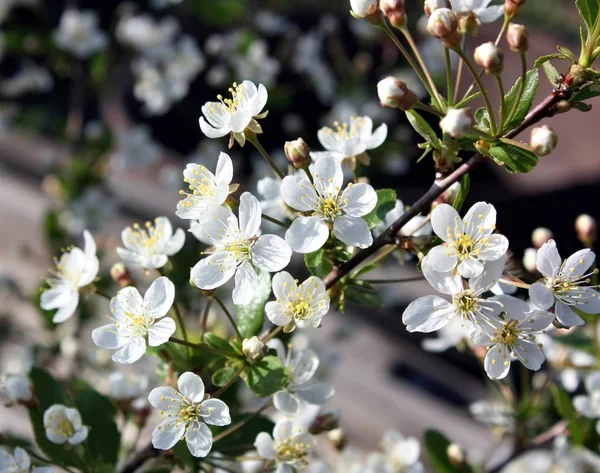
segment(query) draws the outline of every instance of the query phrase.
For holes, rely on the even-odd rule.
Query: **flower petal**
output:
[[[298,217],[292,223],[290,227],[286,232],[285,239],[291,247],[293,251],[300,253],[310,253],[319,250],[325,243],[329,236],[329,230],[326,223],[314,217]]]
[[[286,176],[281,182],[280,188],[281,196],[285,203],[292,208],[299,211],[310,211],[316,209],[318,202],[318,196],[315,189],[308,179],[304,176],[295,175],[297,176]]]
[[[99,347],[109,349],[117,349],[122,347],[127,340],[119,336],[114,324],[108,324],[97,328],[92,331],[92,338],[95,344]]]
[[[431,215],[431,222],[434,233],[444,241],[454,240],[456,234],[463,233],[463,222],[458,213],[453,207],[447,204],[441,204],[435,208]]]
[[[339,240],[348,245],[360,248],[368,248],[373,243],[373,238],[366,221],[359,217],[355,217],[343,215],[335,219],[333,229],[334,236]]]
[[[252,249],[252,261],[254,265],[260,269],[271,272],[277,272],[289,265],[292,253],[290,246],[285,240],[278,236],[269,234],[259,237]]]
[[[175,254],[180,251],[183,246],[185,242],[185,234],[184,229],[178,228],[172,237],[167,241],[165,245],[164,250],[165,255],[171,256]]]
[[[298,396],[311,404],[320,405],[324,404],[332,398],[335,392],[334,388],[330,384],[322,383],[316,383],[312,385],[305,388],[298,389],[297,392]]]
[[[484,362],[485,370],[490,379],[502,379],[506,377],[510,369],[511,359],[510,361],[510,356],[504,345],[493,345],[486,355]]]
[[[276,409],[281,412],[288,415],[294,415],[298,412],[299,408],[299,404],[296,396],[292,395],[287,391],[283,390],[274,394],[273,399],[273,403]]]
[[[457,294],[463,290],[463,279],[457,274],[453,274],[452,271],[446,271],[444,272],[436,270],[430,259],[429,254],[422,260],[422,268],[423,274],[432,287],[443,294],[450,295]]]
[[[258,454],[263,458],[269,460],[275,459],[275,450],[273,444],[273,439],[267,432],[262,432],[257,435],[254,445],[256,449]]]
[[[554,277],[556,276],[561,265],[561,258],[556,247],[555,241],[551,239],[540,248],[537,253],[537,269],[543,275],[547,277]]]
[[[209,138],[219,138],[224,136],[228,134],[230,130],[227,128],[215,128],[210,125],[203,117],[199,117],[199,125],[203,133]]]
[[[484,264],[480,261],[472,257],[468,257],[461,262],[458,266],[457,270],[460,275],[465,278],[471,278],[480,276],[483,272],[484,268]]]
[[[523,365],[530,370],[536,371],[540,369],[545,360],[544,354],[537,344],[533,342],[525,340],[521,340],[518,346],[515,347],[515,353]]]
[[[239,215],[239,225],[244,237],[251,238],[257,235],[261,224],[262,212],[258,199],[249,192],[245,192],[240,196]]]
[[[444,245],[440,245],[431,249],[425,258],[428,261],[426,263],[428,267],[435,271],[442,272],[448,272],[453,270],[456,266],[458,262],[458,258],[449,248]]]
[[[366,215],[374,209],[377,204],[378,198],[376,193],[372,186],[364,183],[358,183],[347,187],[342,194],[342,199],[344,203],[344,214],[355,217],[361,217]]]
[[[171,449],[181,438],[185,431],[185,424],[181,423],[177,423],[172,419],[166,419],[158,426],[154,430],[152,434],[152,444],[156,449],[165,450]]]
[[[313,171],[314,185],[318,193],[323,196],[337,196],[343,183],[343,172],[340,163],[334,158],[330,156],[326,156],[319,159],[314,165]]]
[[[409,332],[422,332],[427,333],[435,331],[448,324],[454,315],[454,308],[449,302],[437,296],[430,295],[419,298],[412,302],[403,313],[402,320]]]
[[[215,176],[217,181],[221,184],[225,184],[229,185],[233,178],[233,166],[232,161],[229,155],[225,153],[220,152],[217,163]]]
[[[165,317],[157,322],[153,324],[148,330],[148,344],[154,347],[159,346],[169,341],[169,338],[174,334],[176,330],[176,326],[175,321],[169,317]]]
[[[153,281],[153,282],[146,292],[144,298],[144,304],[148,315],[155,318],[159,318],[165,316],[171,308],[174,302],[175,290],[174,284],[166,277],[162,276]]]
[[[480,238],[490,235],[494,230],[496,225],[497,213],[494,206],[485,202],[476,202],[465,215],[464,220],[464,232],[469,234],[474,237]]]
[[[258,277],[255,270],[250,263],[245,262],[239,266],[235,274],[235,286],[232,295],[233,302],[237,305],[243,305],[251,302],[258,285]]]
[[[571,307],[561,302],[556,301],[555,309],[556,317],[561,324],[566,327],[581,326],[585,324],[585,321],[577,314],[571,309]]]
[[[283,304],[279,303],[275,301],[269,301],[265,306],[265,312],[267,317],[274,325],[279,326],[286,326],[292,321],[292,317],[288,314],[284,312],[283,308]]]
[[[163,411],[169,411],[169,406],[172,408],[177,408],[177,406],[173,406],[174,403],[179,403],[181,399],[181,395],[174,389],[170,387],[162,386],[153,389],[148,396],[148,401],[153,407]]]
[[[231,423],[229,408],[224,402],[218,399],[209,399],[203,402],[202,402],[200,414],[204,419],[207,424],[218,426],[225,426]]]
[[[504,256],[508,248],[509,244],[508,240],[504,235],[496,234],[492,234],[485,238],[486,242],[479,249],[479,253],[478,257],[483,261],[495,261]]]
[[[195,285],[202,289],[214,289],[221,286],[234,276],[236,272],[236,267],[232,266],[227,260],[227,254],[220,252],[211,255],[199,261],[191,270],[191,277]]]
[[[146,348],[146,344],[144,338],[140,337],[136,337],[127,339],[125,343],[117,352],[112,355],[112,360],[116,362],[125,364],[129,364],[133,363],[138,360],[144,355]]]
[[[532,302],[538,307],[542,309],[548,309],[554,305],[554,298],[552,290],[545,285],[544,283],[540,282],[535,282],[529,289],[529,296]]]
[[[366,146],[367,150],[374,149],[382,145],[387,137],[388,130],[386,124],[383,124],[378,127],[366,141]]]
[[[212,447],[213,440],[212,433],[206,424],[199,422],[194,422],[185,435],[187,445],[190,452],[194,457],[206,457],[209,453]]]
[[[179,377],[178,382],[178,390],[188,399],[193,402],[202,402],[205,392],[204,384],[201,377],[191,372],[185,372]]]

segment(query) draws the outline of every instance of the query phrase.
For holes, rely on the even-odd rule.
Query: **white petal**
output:
[[[217,181],[221,184],[225,184],[229,185],[233,178],[233,167],[231,158],[225,153],[221,152],[218,159],[216,168],[216,172],[215,176]]]
[[[433,230],[437,236],[438,236],[444,241],[448,241],[450,233],[452,239],[456,233],[463,233],[463,222],[459,215],[453,207],[447,204],[441,204],[435,208],[431,215],[431,222]]]
[[[175,254],[180,251],[183,246],[185,242],[185,233],[183,229],[179,228],[171,238],[166,242],[164,250],[165,255],[171,256]]]
[[[274,301],[269,301],[265,306],[265,312],[267,317],[274,325],[281,326],[285,326],[292,321],[292,317],[288,314],[284,312],[282,304]]]
[[[29,471],[30,465],[31,465],[30,458],[26,451],[19,447],[14,448],[14,459],[19,468],[23,470]]]
[[[256,449],[258,454],[263,458],[270,460],[275,459],[275,452],[273,444],[273,439],[267,432],[262,432],[257,435],[254,445]]]
[[[564,263],[561,272],[564,276],[573,279],[578,278],[585,274],[593,263],[595,259],[595,255],[590,249],[582,249],[570,256]]]
[[[493,205],[483,202],[479,202],[474,204],[465,215],[464,222],[464,232],[469,234],[474,237],[481,237],[490,235],[495,228],[497,216],[497,213]]]
[[[273,293],[277,299],[281,299],[283,302],[287,302],[291,290],[294,291],[298,289],[297,283],[290,273],[283,271],[274,275],[272,281],[272,285]]]
[[[147,309],[147,313],[154,318],[160,318],[167,314],[171,308],[173,304],[175,293],[175,288],[173,283],[166,277],[162,276],[153,281],[153,282],[146,292],[144,299],[144,303]]]
[[[299,404],[295,396],[294,396],[287,391],[280,391],[275,393],[273,397],[273,402],[276,409],[284,414],[293,415],[297,413],[299,409]]]
[[[551,239],[540,248],[537,253],[537,268],[545,277],[555,277],[561,264],[561,259],[557,249],[555,241]]]
[[[119,336],[117,332],[116,328],[114,324],[108,324],[97,328],[92,331],[92,338],[95,344],[101,348],[112,349],[117,349],[122,347],[126,340]]]
[[[176,325],[174,320],[169,317],[165,317],[151,326],[148,331],[148,344],[153,347],[162,345],[168,341],[171,336],[175,333],[176,329]]]
[[[252,118],[252,113],[248,110],[238,110],[231,118],[229,123],[231,130],[235,133],[242,133],[249,125]]]
[[[472,257],[468,257],[461,262],[458,266],[457,270],[460,275],[465,278],[471,278],[480,276],[483,272],[484,268],[484,264],[480,261]]]
[[[52,310],[67,305],[72,298],[72,293],[75,292],[72,287],[65,284],[59,284],[48,289],[43,292],[40,299],[40,307],[45,310]]]
[[[241,231],[247,238],[251,238],[258,234],[261,222],[262,214],[261,208],[258,199],[249,192],[245,192],[240,196],[239,217],[239,223]]]
[[[573,404],[576,410],[581,414],[586,417],[591,418],[596,418],[600,417],[600,412],[597,411],[592,404],[589,396],[582,395],[578,395],[573,398]]]
[[[314,376],[319,365],[319,359],[315,352],[309,349],[306,349],[295,356],[291,363],[289,368],[291,372],[295,384],[299,386],[309,381]]]
[[[177,424],[171,419],[166,419],[156,428],[154,430],[152,434],[152,444],[156,449],[165,450],[171,449],[181,438],[185,431],[185,424]]]
[[[535,342],[521,340],[519,346],[515,347],[515,353],[523,365],[530,370],[536,371],[540,369],[545,360],[545,357],[542,351]]]
[[[556,302],[555,309],[556,317],[561,324],[566,327],[581,326],[585,324],[585,321],[578,315],[567,305],[561,302]]]
[[[452,304],[439,297],[430,295],[423,297],[417,299],[410,304],[403,313],[402,320],[409,332],[413,332],[417,331],[426,333],[435,331],[448,324],[454,314],[454,310]]]
[[[368,150],[377,148],[383,144],[387,136],[388,129],[386,124],[381,124],[373,133],[367,141],[366,144]]]
[[[494,261],[487,262],[484,266],[483,272],[477,277],[470,280],[469,284],[471,288],[482,293],[490,289],[497,284],[503,273],[504,272],[506,259],[504,256]]]
[[[112,355],[112,360],[116,362],[125,364],[129,364],[133,363],[141,358],[144,354],[146,349],[146,345],[145,340],[141,337],[136,337],[127,339],[124,345],[117,352]]]
[[[274,428],[273,435],[276,442],[286,439],[292,436],[294,432],[294,425],[292,421],[287,419],[285,419],[277,422]]]
[[[430,261],[429,254],[422,260],[422,268],[423,274],[432,287],[443,294],[450,295],[463,291],[463,282],[460,276],[449,271],[443,272],[437,271]]]
[[[319,250],[325,243],[329,236],[329,230],[326,223],[314,217],[298,217],[292,223],[290,227],[286,232],[285,237],[286,240],[294,251],[300,253],[310,253]]]
[[[552,290],[547,287],[544,283],[540,282],[535,282],[529,289],[529,296],[534,304],[538,307],[542,309],[549,309],[554,303],[554,298]]]
[[[509,243],[507,238],[503,235],[497,234],[493,234],[486,237],[487,242],[485,246],[481,246],[479,254],[479,258],[484,261],[495,261],[504,256],[508,249]]]
[[[72,445],[76,445],[81,443],[85,441],[87,439],[89,432],[89,428],[86,426],[82,426],[68,441],[68,443]]]
[[[152,406],[160,410],[165,411],[170,410],[169,407],[174,408],[173,404],[177,402],[181,399],[180,395],[178,394],[176,390],[170,387],[162,386],[164,387],[158,387],[153,389],[148,396],[148,400]]]
[[[261,111],[262,111],[266,104],[268,99],[268,95],[267,90],[263,84],[259,84],[256,98],[254,99],[253,106],[251,111],[253,116],[259,115]]]
[[[226,254],[221,252],[210,255],[200,261],[191,269],[191,277],[195,285],[202,289],[214,289],[223,285],[235,274],[236,270],[226,259]]]
[[[374,209],[377,203],[378,197],[372,186],[364,183],[357,183],[359,184],[350,185],[345,189],[342,195],[342,198],[345,204],[344,209],[344,213],[350,216],[359,217],[366,215]]]
[[[225,128],[215,128],[210,125],[204,118],[205,117],[200,117],[199,122],[200,127],[202,132],[209,138],[219,138],[224,136],[229,133],[229,129]]]
[[[320,195],[332,195],[337,196],[343,183],[343,172],[340,164],[334,157],[323,157],[314,164],[313,173],[315,187]]]
[[[289,244],[283,239],[275,235],[269,235],[259,237],[252,249],[252,261],[255,266],[263,270],[274,272],[280,271],[288,265],[291,259],[292,251]]]
[[[507,350],[503,345],[493,345],[486,355],[484,362],[485,369],[490,379],[502,379],[506,377],[510,369],[511,360]]]
[[[333,231],[335,237],[344,243],[351,246],[355,246],[359,248],[368,248],[373,243],[373,238],[366,221],[359,217],[355,217],[344,215],[336,218],[334,222]]]
[[[308,211],[313,210],[317,207],[318,197],[316,191],[313,186],[307,178],[303,176],[286,176],[282,181],[280,186],[281,196],[285,203],[292,208],[299,211]]]
[[[587,376],[585,380],[585,386],[588,393],[590,393],[594,391],[600,390],[600,372],[596,371]]]
[[[142,297],[137,289],[131,286],[129,286],[118,291],[117,295],[110,300],[110,309],[113,315],[118,319],[128,318],[128,313],[135,312],[142,312],[144,302]]]
[[[212,433],[207,425],[196,421],[187,432],[185,436],[187,445],[190,452],[194,457],[206,457],[211,450],[213,441]]]
[[[239,266],[235,274],[235,286],[232,295],[233,302],[237,305],[242,305],[250,303],[255,293],[258,283],[258,277],[254,269],[250,263],[246,262]]]
[[[179,377],[178,382],[178,390],[186,397],[193,402],[201,402],[203,399],[205,391],[204,384],[201,377],[191,372],[185,372]]]
[[[481,11],[477,15],[478,19],[483,23],[490,23],[495,21],[501,17],[504,13],[504,5],[493,5],[495,6],[490,6]]]
[[[456,266],[458,262],[458,259],[449,248],[443,245],[439,245],[430,250],[424,260],[424,263],[430,268],[435,271],[444,273],[452,271]]]
[[[335,392],[334,388],[330,384],[322,383],[317,383],[308,387],[299,389],[297,391],[298,396],[308,402],[312,404],[320,405],[324,404],[332,398]]]
[[[208,399],[202,403],[200,413],[203,417],[205,422],[208,424],[218,426],[225,426],[231,424],[231,419],[228,406],[222,401],[218,399]]]

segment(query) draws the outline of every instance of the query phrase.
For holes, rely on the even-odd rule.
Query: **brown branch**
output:
[[[147,446],[140,451],[127,463],[126,463],[120,473],[133,473],[145,463],[145,462],[154,457],[158,457],[165,452],[154,448],[150,442]]]

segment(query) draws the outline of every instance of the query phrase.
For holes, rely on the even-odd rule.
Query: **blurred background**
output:
[[[201,105],[226,92],[234,81],[250,80],[267,86],[269,115],[263,122],[262,143],[276,160],[284,164],[283,143],[302,136],[313,150],[322,150],[317,138],[318,129],[354,115],[369,115],[376,126],[385,122],[389,130],[385,144],[371,152],[372,165],[359,171],[377,187],[391,187],[408,206],[433,182],[433,167],[430,158],[418,163],[418,140],[401,112],[380,107],[374,85],[387,74],[400,76],[426,101],[423,90],[389,39],[365,22],[350,17],[348,0],[174,0],[118,1],[0,0],[0,371],[22,371],[35,359],[62,358],[58,369],[68,370],[85,362],[106,363],[88,338],[73,337],[82,327],[56,326],[34,306],[37,290],[60,247],[79,241],[83,228],[93,232],[104,253],[102,268],[105,274],[117,259],[114,250],[124,226],[165,214],[176,225],[184,224],[174,214],[185,165],[193,161],[213,168],[220,151],[228,151],[234,162],[236,183],[266,199],[255,182],[271,173],[253,147],[226,149],[227,139],[211,140],[203,136],[198,125]],[[320,353],[337,393],[330,406],[342,408],[342,424],[351,445],[372,449],[387,427],[418,436],[427,427],[435,427],[466,446],[475,459],[492,455],[489,429],[470,415],[469,404],[488,397],[484,376],[474,358],[453,348],[438,354],[421,349],[422,337],[406,334],[400,315],[409,302],[431,291],[426,283],[379,286],[385,306],[330,315],[311,343]],[[573,226],[576,217],[583,212],[598,218],[600,169],[596,134],[600,113],[596,108],[551,119],[559,138],[558,148],[529,175],[512,176],[497,166],[484,166],[473,174],[467,205],[484,199],[498,208],[498,229],[509,238],[517,272],[536,226],[551,229],[563,255],[580,248]],[[519,21],[530,27],[529,64],[562,43],[577,52],[579,20],[572,0],[528,0]],[[55,38],[63,13],[68,7],[94,11],[107,42],[104,49],[80,59],[57,45]],[[422,1],[406,2],[412,30],[434,75],[443,83],[443,49],[424,32]],[[187,283],[187,269],[197,262],[201,246],[190,236],[174,263],[182,268],[179,284]],[[377,276],[402,277],[417,274],[414,263],[399,264],[392,260]],[[26,436],[28,427],[15,419],[16,412],[0,408],[1,426]],[[520,73],[520,59],[506,50],[505,85],[512,85]],[[469,39],[468,48],[495,38],[501,26],[499,22],[482,28],[479,37]],[[104,310],[88,300],[78,321]],[[199,313],[190,294],[186,302],[191,314]],[[550,92],[551,84],[542,76],[541,93]]]

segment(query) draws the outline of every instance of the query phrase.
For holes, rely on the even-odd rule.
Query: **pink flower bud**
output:
[[[552,239],[553,239],[553,235],[551,231],[547,228],[543,227],[537,227],[532,233],[532,242],[536,248],[540,248],[547,242]]]
[[[537,273],[537,249],[533,248],[527,248],[524,252],[523,261],[522,259],[523,266],[528,272],[533,273]]]
[[[468,109],[457,109],[449,108],[446,115],[440,122],[440,126],[442,130],[453,138],[457,139],[466,135],[471,131],[473,125],[473,121]]]
[[[286,142],[284,146],[284,151],[287,158],[292,163],[294,167],[298,169],[303,168],[309,165],[311,161],[310,150],[309,146],[305,142],[302,138],[298,138],[297,140]]]
[[[350,0],[351,8],[353,13],[355,17],[364,18],[372,15],[376,13],[378,8],[378,0]]]
[[[527,29],[524,25],[510,23],[508,28],[507,33],[506,39],[511,51],[519,53],[525,53],[529,48],[529,37]]]
[[[505,0],[504,7],[505,16],[511,19],[515,17],[519,13],[521,6],[525,4],[526,0]]]
[[[416,94],[409,89],[406,83],[397,78],[392,76],[389,76],[379,82],[377,86],[378,95],[382,106],[390,108],[398,108],[404,111],[412,109],[418,101]]]
[[[404,5],[404,0],[380,0],[380,9],[386,17],[392,26],[396,28],[400,28],[406,25],[407,17]]]
[[[456,32],[458,27],[458,20],[456,14],[451,10],[447,8],[439,8],[434,10],[428,20],[427,29],[429,33],[435,37],[440,38],[448,37]]]
[[[545,156],[551,153],[557,145],[558,137],[552,128],[548,125],[544,125],[539,127],[534,128],[531,133],[530,146],[539,156]]]
[[[485,69],[485,72],[489,74],[498,74],[502,71],[504,55],[501,49],[492,42],[488,42],[477,47],[474,52],[474,59],[477,64]]]
[[[584,245],[589,246],[593,245],[596,239],[597,231],[597,220],[590,216],[586,214],[582,214],[576,219],[575,224],[575,228],[579,239]]]
[[[427,17],[430,17],[431,15],[436,9],[443,8],[451,9],[452,6],[449,0],[425,0],[424,5],[424,10]]]

